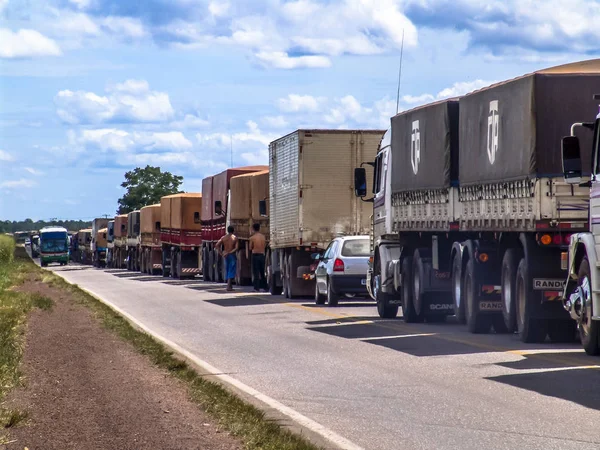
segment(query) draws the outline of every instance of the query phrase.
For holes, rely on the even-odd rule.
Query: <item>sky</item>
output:
[[[0,0],[0,220],[43,219],[85,219],[115,214],[125,171],[150,164],[184,177],[184,191],[201,192],[201,179],[233,166],[268,164],[268,143],[299,128],[340,128],[387,129],[396,109],[400,54],[402,58],[399,111],[439,99],[461,95],[493,83],[564,63],[594,58],[600,56],[600,2],[593,0],[290,0]]]

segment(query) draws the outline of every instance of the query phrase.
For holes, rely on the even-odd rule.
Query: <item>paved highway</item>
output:
[[[147,327],[246,384],[306,416],[364,449],[474,449],[600,449],[600,358],[587,357],[577,345],[526,345],[509,335],[470,335],[463,326],[451,323],[408,325],[399,320],[380,320],[372,303],[346,303],[337,308],[316,307],[310,299],[296,301],[248,292],[226,293],[223,286],[195,281],[176,281],[118,270],[103,270],[79,266],[50,268],[69,281],[94,292],[131,315]]]

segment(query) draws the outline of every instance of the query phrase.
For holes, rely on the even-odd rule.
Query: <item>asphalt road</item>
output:
[[[577,345],[525,345],[510,335],[470,335],[464,327],[453,323],[408,325],[401,320],[380,320],[372,303],[342,303],[339,308],[316,307],[310,299],[290,302],[284,298],[246,292],[227,293],[222,286],[198,281],[177,281],[119,270],[103,270],[79,266],[56,267],[52,269],[70,281],[90,290],[116,305],[152,330],[248,385],[308,417],[364,449],[474,449],[600,449],[600,358],[587,357]]]

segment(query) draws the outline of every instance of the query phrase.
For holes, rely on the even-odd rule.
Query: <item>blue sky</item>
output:
[[[597,57],[600,53],[600,3],[589,0],[487,0],[344,0],[340,1],[296,0],[217,1],[203,0],[0,0],[0,219],[90,218],[115,212],[125,171],[149,163],[184,176],[185,191],[200,191],[202,178],[229,167],[231,146],[234,165],[266,164],[268,142],[298,128],[388,128],[389,117],[395,113],[399,54],[404,32],[404,56],[400,106],[402,110],[439,98],[460,95],[494,82],[562,63]]]

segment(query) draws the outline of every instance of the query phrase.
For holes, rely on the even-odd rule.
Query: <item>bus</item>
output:
[[[54,262],[58,263],[62,266],[68,264],[69,258],[69,239],[67,230],[62,227],[44,227],[40,232],[40,259],[42,267],[46,267],[50,263]]]

